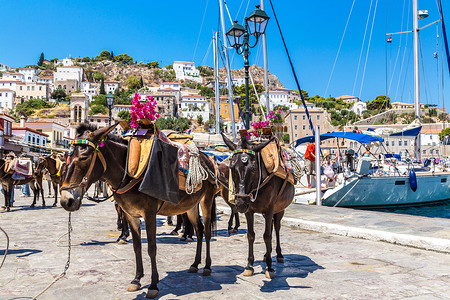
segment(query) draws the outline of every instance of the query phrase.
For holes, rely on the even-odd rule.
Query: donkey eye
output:
[[[80,156],[79,159],[79,161],[84,161],[88,159],[90,157],[86,156]]]

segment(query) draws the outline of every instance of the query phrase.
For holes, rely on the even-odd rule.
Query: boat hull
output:
[[[334,189],[326,192],[323,197],[322,204],[328,206],[351,207],[362,207],[366,208],[375,207],[410,206],[422,205],[437,202],[445,201],[450,199],[450,174],[417,174],[417,189],[415,192],[410,188],[409,176],[391,176],[383,177],[369,176],[350,179],[345,184]]]

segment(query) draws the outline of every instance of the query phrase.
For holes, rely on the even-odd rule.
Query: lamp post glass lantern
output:
[[[111,119],[112,107],[114,103],[114,95],[110,93],[108,93],[106,97],[107,101],[107,105],[109,110],[109,126],[111,126]]]
[[[269,18],[265,12],[261,10],[259,5],[257,5],[255,10],[247,17],[245,19],[245,27],[239,24],[238,24],[236,20],[226,34],[231,47],[233,47],[239,55],[244,54],[245,80],[245,125],[246,129],[249,129],[250,121],[249,98],[249,48],[254,48],[257,44],[260,36],[264,34]],[[253,45],[250,45],[249,40],[250,35],[254,36],[255,40]]]

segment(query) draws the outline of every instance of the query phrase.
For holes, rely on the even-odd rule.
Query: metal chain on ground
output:
[[[2,227],[0,225],[0,230],[5,234],[7,241],[6,248],[4,256],[0,265],[0,269],[1,269],[6,259],[7,254],[9,249],[9,238],[8,234],[4,231]]]
[[[44,293],[54,284],[60,279],[65,276],[68,269],[70,265],[71,253],[71,234],[72,230],[71,219],[71,212],[69,212],[68,227],[68,258],[63,272],[56,277],[49,285],[38,294],[31,299],[35,300],[36,299]]]
[[[194,143],[187,144],[187,146],[190,156],[189,161],[189,171],[187,177],[186,176],[185,190],[187,194],[192,194],[197,186],[204,180],[208,179],[208,174],[202,166],[200,162],[199,155],[199,151],[197,147],[196,147]]]

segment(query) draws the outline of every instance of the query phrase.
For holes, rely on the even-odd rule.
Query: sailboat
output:
[[[380,167],[380,163],[374,165],[373,158],[364,157],[362,151],[358,155],[349,153],[349,160],[357,159],[356,168],[349,162],[344,172],[337,176],[335,187],[323,190],[321,201],[322,205],[331,206],[368,208],[375,207],[410,206],[427,204],[446,201],[450,199],[450,173],[444,170],[420,168],[412,163],[405,165],[405,170],[401,171],[394,165],[391,171]],[[420,120],[419,66],[418,34],[419,30],[418,23],[418,13],[417,0],[413,0],[414,36],[414,73],[415,95],[415,114],[416,120]],[[368,143],[376,143],[380,148],[383,143],[383,138],[372,135],[349,132],[336,132],[320,135],[320,140],[335,138],[349,139],[358,142],[363,146]],[[410,128],[400,133],[392,133],[390,136],[411,134],[416,136],[415,141],[416,159],[420,160],[420,125],[414,128]],[[297,192],[298,198],[309,199],[315,199],[315,190]],[[296,141],[296,146],[306,142],[314,142],[314,136],[302,138]],[[442,9],[440,10],[442,23],[443,21]],[[382,159],[389,159],[387,155]]]

